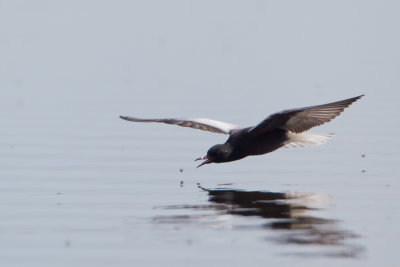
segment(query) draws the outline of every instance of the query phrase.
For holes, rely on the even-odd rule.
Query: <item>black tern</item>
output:
[[[223,144],[218,144],[213,146],[208,150],[207,155],[196,159],[197,160],[206,160],[196,167],[211,163],[220,163],[238,160],[249,156],[265,154],[276,150],[282,147],[300,147],[318,145],[326,143],[334,134],[320,133],[304,133],[310,129],[328,122],[340,115],[343,110],[365,95],[355,97],[344,100],[326,104],[293,109],[285,110],[273,114],[268,117],[255,126],[246,127],[242,127],[229,123],[204,118],[184,119],[171,118],[159,119],[146,119],[124,116],[120,116],[120,118],[128,121],[139,122],[156,122],[176,125],[229,135],[228,140]]]

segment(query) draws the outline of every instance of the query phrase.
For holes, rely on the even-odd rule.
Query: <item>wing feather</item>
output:
[[[356,97],[323,105],[319,105],[295,109],[285,110],[271,115],[263,121],[251,129],[249,133],[256,134],[260,134],[278,128],[285,129],[295,133],[300,133],[308,130],[313,127],[321,125],[332,120],[343,112],[343,110],[362,97],[364,96],[362,95]]]
[[[144,119],[126,116],[120,116],[120,118],[128,121],[137,122],[156,122],[169,124],[178,125],[184,127],[188,127],[201,130],[224,134],[230,134],[232,130],[240,129],[241,127],[233,124],[219,121],[215,120],[202,118],[186,119],[171,118],[157,119]]]

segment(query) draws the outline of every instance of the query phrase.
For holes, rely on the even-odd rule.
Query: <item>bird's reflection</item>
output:
[[[340,229],[337,220],[318,217],[318,214],[321,210],[322,203],[327,201],[327,196],[320,194],[306,194],[240,190],[219,188],[217,189],[208,189],[198,186],[203,190],[208,192],[210,205],[179,205],[160,207],[157,208],[172,209],[217,210],[219,215],[257,216],[267,219],[264,224],[256,226],[274,230],[275,237],[265,238],[266,241],[271,241],[283,244],[292,244],[313,247],[313,251],[306,251],[283,253],[297,256],[324,257],[344,257],[357,258],[364,251],[363,247],[349,243],[349,240],[358,236],[350,231]],[[159,223],[171,223],[175,224],[190,223],[201,221],[203,225],[216,227],[212,220],[205,219],[210,215],[175,215],[173,216],[161,216],[154,218],[154,222]],[[234,228],[236,229],[247,228],[244,226]]]

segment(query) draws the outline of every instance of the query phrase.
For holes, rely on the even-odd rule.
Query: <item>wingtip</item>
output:
[[[361,95],[347,99],[348,100],[343,100],[346,101],[350,101],[350,104],[348,105],[350,105],[360,99],[366,95],[363,94]]]
[[[364,97],[365,95],[366,94],[361,94],[363,95],[360,95],[356,97],[352,98],[354,99],[353,102],[354,102]]]

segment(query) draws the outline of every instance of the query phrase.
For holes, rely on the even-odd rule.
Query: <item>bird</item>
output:
[[[330,133],[309,133],[307,131],[314,127],[319,126],[330,121],[342,113],[350,105],[364,96],[363,95],[326,104],[284,110],[272,114],[256,125],[248,127],[243,127],[233,124],[216,120],[203,118],[174,118],[146,119],[127,116],[120,116],[121,119],[133,122],[153,122],[177,125],[217,133],[230,135],[225,144],[218,144],[213,146],[208,150],[206,155],[195,159],[195,161],[204,160],[197,168],[209,163],[222,163],[234,161],[242,159],[248,156],[254,156],[269,153],[283,147],[299,147],[319,145],[327,142],[334,135]]]

